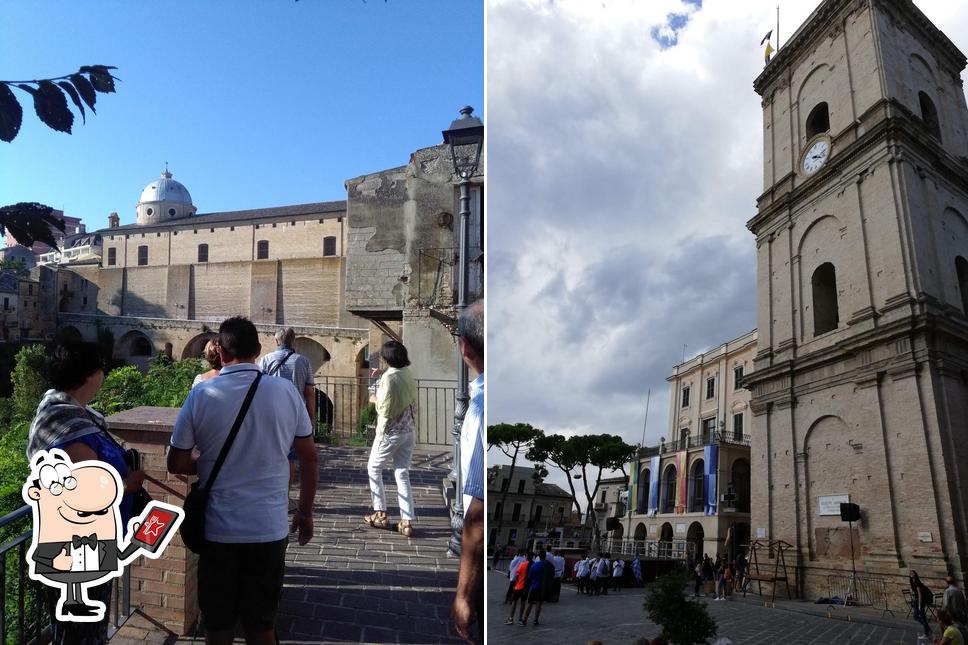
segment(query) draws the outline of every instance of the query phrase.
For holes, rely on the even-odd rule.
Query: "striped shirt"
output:
[[[461,464],[463,505],[465,512],[474,497],[484,501],[484,453],[483,442],[484,420],[484,374],[482,373],[473,381],[469,385],[468,391],[470,398],[467,410],[463,422],[461,434]]]

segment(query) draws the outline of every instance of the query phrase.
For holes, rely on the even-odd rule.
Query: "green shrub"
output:
[[[110,371],[107,375],[91,406],[106,416],[142,405],[146,398],[147,385],[144,377],[135,366],[124,366]]]
[[[687,598],[684,590],[691,578],[680,573],[672,573],[660,577],[648,586],[644,605],[651,621],[662,628],[658,638],[664,642],[676,645],[702,645],[717,634],[717,625],[707,612],[704,604]]]
[[[161,354],[156,358],[152,360],[146,378],[146,388],[144,405],[167,407],[180,407],[187,397],[195,376],[208,370],[202,360],[197,358],[191,358],[173,362],[166,354]]]
[[[357,424],[357,433],[362,436],[367,436],[368,426],[376,424],[378,416],[375,405],[370,403],[360,411]]]
[[[34,417],[38,405],[43,395],[50,387],[45,372],[45,365],[47,357],[47,351],[43,345],[33,345],[22,348],[16,355],[16,364],[11,379],[13,383],[13,393],[11,398],[13,410],[13,418],[21,421],[30,420]]]

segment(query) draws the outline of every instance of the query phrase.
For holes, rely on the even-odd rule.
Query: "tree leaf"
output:
[[[38,88],[33,93],[35,112],[42,121],[52,129],[70,134],[74,118],[73,114],[68,107],[66,98],[57,85],[50,81],[43,80],[38,82]]]
[[[111,93],[115,92],[114,83],[114,77],[102,66],[93,66],[88,71],[91,83],[96,91],[103,93]]]
[[[53,234],[53,229],[65,232],[65,224],[62,220],[53,215],[53,208],[39,203],[19,203],[0,208],[0,234],[9,234],[19,243],[27,247],[32,246],[37,240],[57,249],[57,242]]]
[[[0,140],[7,142],[11,142],[17,135],[22,123],[22,108],[13,93],[6,84],[0,83]]]
[[[82,115],[82,120],[86,125],[86,117],[84,107],[78,94],[73,85],[66,81],[60,81],[56,84],[63,89],[71,98],[73,102],[77,107]]]
[[[79,73],[69,75],[69,80],[73,83],[81,97],[91,110],[96,113],[95,107],[96,99],[96,92],[89,80]]]

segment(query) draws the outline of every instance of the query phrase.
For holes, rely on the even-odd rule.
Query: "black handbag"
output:
[[[200,553],[204,548],[207,542],[205,536],[205,517],[210,492],[226,458],[228,452],[237,435],[243,420],[250,406],[262,375],[259,371],[247,393],[233,425],[221,449],[208,480],[207,486],[202,488],[197,481],[192,484],[183,504],[184,517],[179,530],[182,541],[188,549],[195,553]]]

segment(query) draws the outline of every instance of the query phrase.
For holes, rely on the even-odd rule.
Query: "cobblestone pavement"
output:
[[[287,571],[277,622],[281,643],[461,643],[449,620],[458,562],[445,555],[450,532],[449,520],[441,492],[441,482],[449,470],[451,452],[445,449],[415,452],[410,477],[418,511],[412,538],[362,525],[362,516],[371,505],[366,467],[369,448],[320,446],[320,482],[316,500],[314,540],[302,547],[291,541],[287,554]],[[111,641],[112,645],[143,643],[204,642],[201,637],[177,639],[135,614]],[[392,470],[384,470],[384,481],[387,486],[389,513],[392,520],[397,512],[395,483]]]
[[[708,612],[718,622],[718,637],[729,637],[735,645],[916,645],[920,626],[912,620],[880,619],[876,611],[839,608],[831,610],[832,618],[826,618],[826,606],[802,602],[776,602],[776,608],[764,607],[760,598],[751,595],[744,599],[736,596],[726,601],[707,601]],[[510,607],[503,604],[508,577],[500,572],[488,571],[488,623],[487,640],[489,644],[513,643],[519,645],[531,643],[573,645],[584,645],[596,639],[606,645],[630,645],[640,638],[657,636],[660,630],[648,620],[643,607],[643,591],[636,589],[625,589],[598,597],[578,596],[572,585],[563,585],[560,603],[545,603],[539,626],[504,625]]]

